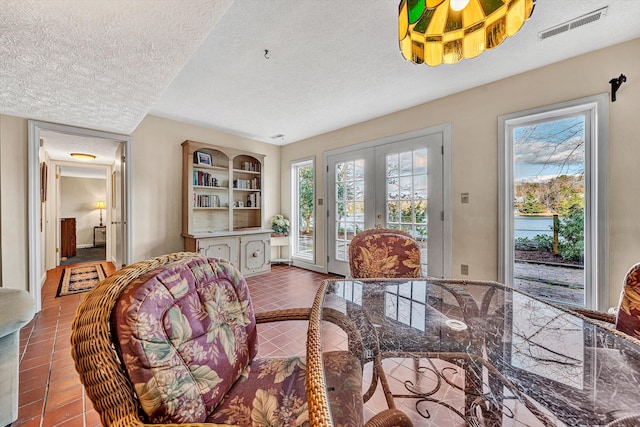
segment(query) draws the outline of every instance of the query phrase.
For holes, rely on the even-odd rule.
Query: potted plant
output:
[[[288,219],[284,218],[282,215],[278,214],[271,218],[271,227],[273,231],[271,236],[278,237],[288,236],[289,232],[290,223]]]

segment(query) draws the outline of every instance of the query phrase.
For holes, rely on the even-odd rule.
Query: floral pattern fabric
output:
[[[632,267],[626,275],[620,299],[619,307],[616,320],[616,329],[627,334],[640,339],[640,262]]]
[[[112,329],[118,344],[118,351],[133,384],[146,420],[152,423],[198,423],[207,422],[256,427],[308,427],[309,421],[305,384],[306,363],[304,357],[254,359],[257,352],[257,335],[255,318],[246,282],[232,265],[223,260],[196,258],[176,262],[146,274],[134,281],[119,298],[112,314]],[[362,369],[359,360],[346,351],[325,353],[324,364],[335,426],[341,427],[362,425],[363,404],[361,395]]]
[[[421,277],[420,252],[418,245],[414,238],[409,234],[399,230],[375,228],[358,233],[352,240],[349,247],[350,273],[353,278],[368,278]]]
[[[169,265],[141,276],[118,298],[112,317],[113,329],[129,376],[134,385],[143,410],[152,422],[165,423],[203,422],[219,403],[257,352],[257,334],[254,314],[249,297],[247,284],[235,268],[225,261],[201,258],[196,258]]]
[[[206,422],[258,427],[306,427],[310,425],[305,387],[305,357],[292,357],[287,358],[255,359],[246,370],[211,416],[207,418]],[[335,427],[363,426],[362,373],[360,362],[349,352],[337,351],[325,353],[323,362],[326,375],[327,387]]]

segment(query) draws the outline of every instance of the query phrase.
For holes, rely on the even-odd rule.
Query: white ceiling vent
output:
[[[575,29],[582,26],[599,20],[607,13],[608,6],[596,10],[589,13],[553,27],[543,30],[538,33],[538,40],[541,41],[550,37],[552,37],[567,31]]]

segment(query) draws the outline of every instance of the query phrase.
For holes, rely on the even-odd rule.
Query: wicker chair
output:
[[[373,228],[361,232],[355,235],[349,245],[349,260],[351,278],[421,278],[420,249],[416,240],[408,233],[400,230],[383,228]]]
[[[282,422],[302,424],[308,417],[305,387],[305,359],[300,357],[257,359],[257,323],[287,320],[309,320],[310,308],[254,313],[244,278],[227,261],[203,257],[194,253],[176,253],[136,263],[122,269],[101,282],[87,295],[78,308],[71,330],[72,353],[79,376],[105,427],[156,425],[174,426],[259,425],[271,424],[280,417],[289,417]],[[362,362],[353,357],[354,352],[328,352],[323,362],[338,369],[334,372],[326,372],[326,385],[337,391],[335,405],[345,404],[337,414],[343,424],[362,425],[361,375]],[[367,426],[411,426],[401,411],[385,411],[370,420]],[[345,377],[356,382],[349,388]]]

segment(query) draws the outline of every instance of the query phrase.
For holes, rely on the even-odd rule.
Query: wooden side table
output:
[[[106,244],[106,226],[94,226],[93,239],[93,245],[94,247],[98,247],[105,246]]]

